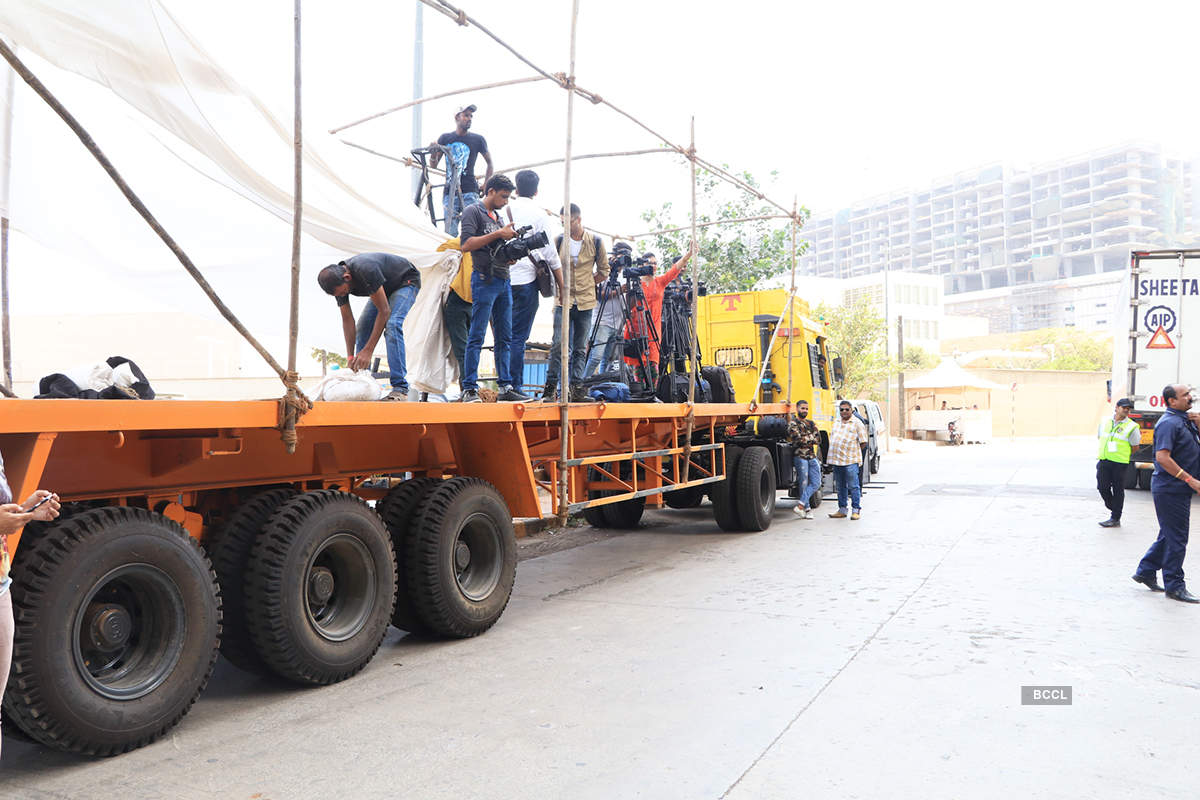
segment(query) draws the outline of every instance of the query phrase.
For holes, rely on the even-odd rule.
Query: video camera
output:
[[[543,232],[531,233],[533,226],[527,225],[515,230],[516,236],[512,239],[506,241],[502,240],[494,244],[491,251],[493,261],[503,264],[508,264],[527,257],[531,251],[546,246],[549,241],[547,234]]]
[[[631,249],[628,244],[621,242],[614,246],[614,251],[609,260],[610,271],[609,280],[610,285],[615,286],[617,282],[617,272],[621,273],[627,281],[649,276],[654,273],[654,267],[647,258],[639,257],[634,259]]]
[[[664,299],[670,302],[677,302],[684,308],[689,310],[692,302],[692,287],[691,282],[678,277],[665,288]],[[705,281],[698,281],[696,295],[702,297],[707,295],[707,287]]]

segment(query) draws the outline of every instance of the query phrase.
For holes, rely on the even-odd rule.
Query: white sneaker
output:
[[[810,520],[814,518],[811,510],[808,510],[804,512],[803,518],[806,519],[810,519]]]
[[[805,518],[805,510],[802,505],[798,505],[793,508],[794,513],[801,518]]]

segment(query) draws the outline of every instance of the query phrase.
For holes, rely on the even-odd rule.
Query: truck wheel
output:
[[[601,506],[583,509],[585,519],[594,527],[602,528],[625,529],[636,528],[644,511],[645,498],[637,498]],[[614,490],[598,490],[589,492],[589,499],[595,499],[620,493]],[[627,465],[618,473],[627,480],[630,476],[630,469]],[[600,473],[592,470],[590,474],[594,480],[600,477]]]
[[[1150,482],[1153,471],[1152,469],[1137,469],[1137,487],[1144,490],[1150,490]]]
[[[1137,487],[1138,475],[1137,476],[1138,471],[1134,463],[1130,462],[1126,467],[1124,481],[1125,489],[1133,489]]]
[[[737,495],[735,491],[735,485],[738,466],[743,454],[742,448],[735,445],[725,445],[725,460],[726,476],[725,480],[711,484],[710,495],[715,520],[721,529],[730,532],[742,530],[737,509]]]
[[[700,485],[681,489],[664,494],[664,500],[667,506],[676,509],[688,509],[698,507],[703,499],[706,489],[706,485]]]
[[[468,638],[485,632],[498,620],[508,603],[515,580],[517,549],[510,511],[499,492],[490,484],[478,478],[458,477],[444,482],[427,497],[419,509],[406,545],[405,565],[416,612],[423,623],[436,633],[449,638]]]
[[[47,528],[22,549],[14,567],[12,592],[16,623],[12,671],[4,701],[4,715],[37,741],[60,750],[106,756],[125,752],[156,740],[181,720],[206,685],[217,659],[221,607],[216,577],[199,545],[177,523],[140,508],[108,507],[87,511]]]
[[[317,490],[298,495],[281,506],[257,537],[245,583],[248,628],[260,657],[277,675],[297,683],[323,685],[341,681],[357,673],[370,661],[380,645],[392,613],[396,588],[395,563],[390,537],[379,516],[358,497],[335,490]]]
[[[880,470],[881,457],[877,451],[876,454],[871,457],[869,465],[872,474],[877,474]]]
[[[743,531],[762,531],[770,526],[775,509],[776,493],[776,479],[773,461],[770,452],[765,447],[753,446],[745,450],[739,462],[735,478],[736,506]]]
[[[412,529],[416,510],[429,494],[441,484],[441,479],[426,477],[408,480],[392,488],[379,503],[377,508],[391,536],[397,565],[397,596],[391,622],[394,626],[402,630],[421,635],[429,633],[429,629],[421,623],[414,609],[406,575],[404,556],[407,541]]]
[[[608,522],[608,527],[616,529],[632,529],[637,527],[643,514],[645,505],[645,497],[640,497],[600,507]]]
[[[226,524],[217,529],[205,543],[221,589],[223,616],[221,652],[235,666],[255,674],[267,674],[270,670],[260,657],[251,639],[246,620],[246,598],[244,588],[244,575],[255,542],[261,530],[281,505],[295,495],[295,490],[290,488],[278,488],[259,493],[239,506]]]

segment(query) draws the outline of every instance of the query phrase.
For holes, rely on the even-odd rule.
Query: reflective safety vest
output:
[[[1119,423],[1110,419],[1107,431],[1102,430],[1099,436],[1100,441],[1098,459],[1127,464],[1131,461],[1132,447],[1128,440],[1130,433],[1138,427],[1136,422],[1128,419]]]

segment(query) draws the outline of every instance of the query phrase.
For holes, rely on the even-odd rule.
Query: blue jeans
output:
[[[455,209],[451,214],[451,195],[445,194],[443,198],[444,221],[447,233],[451,236],[457,236],[459,232],[459,223],[462,211],[467,207],[479,201],[480,195],[476,192],[461,193],[461,203],[456,196]]]
[[[1183,566],[1189,535],[1191,494],[1159,492],[1151,492],[1160,528],[1158,537],[1146,552],[1136,571],[1139,576],[1152,577],[1158,570],[1162,569],[1164,589],[1176,593],[1186,588]]]
[[[798,496],[800,504],[806,511],[811,508],[809,500],[813,494],[820,491],[822,482],[820,461],[815,458],[807,458],[797,455],[793,459],[798,489]]]
[[[602,371],[611,366],[615,358],[617,345],[622,341],[623,328],[614,328],[603,324],[598,327],[596,339],[587,359],[583,375],[587,377]]]
[[[481,351],[489,321],[492,328],[494,343],[494,359],[500,386],[512,385],[513,381],[509,373],[510,355],[512,298],[509,280],[496,277],[486,279],[478,272],[473,272],[471,279],[472,302],[471,319],[464,361],[464,372],[461,382],[463,392],[478,389],[478,369]]]
[[[839,511],[845,513],[847,509],[847,493],[849,493],[853,511],[858,513],[861,509],[860,464],[852,464],[843,466],[835,465],[833,471],[838,498]]]
[[[583,376],[587,342],[590,331],[593,309],[582,311],[573,306],[569,313],[569,333],[570,343],[569,372],[571,385],[577,385]],[[561,334],[562,312],[561,306],[556,306],[554,311],[553,338],[544,392],[544,396],[549,396],[557,391],[561,368]]]
[[[536,280],[525,284],[511,286],[512,306],[512,333],[509,374],[519,392],[523,388],[525,349],[540,302],[540,296]]]
[[[384,329],[384,336],[392,390],[407,394],[409,389],[406,377],[406,357],[403,330],[403,323],[413,304],[418,292],[418,286],[411,285],[399,288],[388,297],[390,312],[389,317]],[[362,349],[369,338],[377,318],[377,308],[369,298],[357,321],[356,332],[356,352]]]

